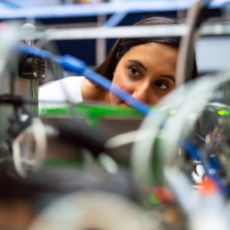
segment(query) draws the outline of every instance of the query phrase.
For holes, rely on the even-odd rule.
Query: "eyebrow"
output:
[[[169,79],[173,81],[175,84],[176,81],[174,76],[173,75],[163,74],[164,75],[160,75],[160,77]]]
[[[138,65],[146,71],[147,71],[147,69],[140,61],[133,59],[131,59],[127,61],[132,62]],[[169,74],[163,74],[161,75],[160,76],[160,77],[169,79],[173,81],[175,84],[176,81],[174,76]]]
[[[133,59],[131,59],[127,61],[132,62],[138,65],[146,71],[147,71],[147,69],[140,61]]]

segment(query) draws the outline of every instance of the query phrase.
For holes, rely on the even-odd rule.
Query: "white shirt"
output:
[[[79,103],[83,101],[81,90],[81,87],[82,81],[84,77],[82,76],[74,76],[72,77],[68,77],[58,80],[49,82],[39,87],[38,93],[39,107],[39,111],[44,108],[52,108],[59,107],[67,105],[68,102],[75,103]]]

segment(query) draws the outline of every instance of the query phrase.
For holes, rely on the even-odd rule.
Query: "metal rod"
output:
[[[120,38],[118,37],[126,38],[130,37],[134,38],[143,37],[167,37],[184,36],[188,30],[187,25],[181,24],[179,25],[167,25],[141,26],[137,27],[131,26],[107,27],[93,27],[89,28],[59,29],[48,29],[43,32],[36,32],[32,35],[34,39],[59,40],[95,39],[100,38]],[[230,35],[230,23],[216,23],[212,24],[202,25],[199,31],[200,36],[211,36],[226,35]],[[21,34],[21,39],[25,38],[23,34]]]
[[[112,14],[126,11],[130,13],[155,12],[164,11],[174,11],[184,9],[188,9],[191,5],[193,1],[183,0],[178,1],[166,0],[157,0],[153,1],[141,1],[141,5],[139,1],[130,2],[114,3],[102,3],[98,4],[88,5],[89,4],[82,5],[78,4],[74,5],[70,5],[40,6],[29,7],[12,9],[13,8],[9,8],[1,9],[0,19],[5,19],[30,18],[46,18],[69,17],[77,17],[84,16],[82,17],[101,15]],[[229,3],[229,0],[213,0],[209,8],[220,8],[224,6],[224,4]]]

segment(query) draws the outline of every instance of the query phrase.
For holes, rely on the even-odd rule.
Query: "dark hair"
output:
[[[117,64],[124,54],[133,47],[139,45],[153,42],[154,43],[158,43],[168,45],[176,48],[179,49],[180,39],[180,37],[142,37],[140,38],[121,38],[117,40],[106,58],[102,64],[95,68],[95,71],[100,74],[111,80],[112,80],[113,76],[113,73],[117,65]],[[139,26],[146,25],[158,25],[177,24],[177,21],[175,19],[163,17],[149,17],[140,21],[133,25]],[[194,61],[192,77],[194,79],[197,75],[197,69],[195,59]]]

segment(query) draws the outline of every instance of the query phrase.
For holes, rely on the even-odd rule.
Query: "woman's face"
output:
[[[175,88],[176,84],[176,67],[178,54],[178,50],[176,48],[166,45],[158,43],[149,43],[145,44],[139,45],[133,47],[126,53],[123,56],[118,63],[115,70],[113,79],[112,83],[118,86],[129,93],[135,98],[144,102],[149,105],[154,105],[167,94]],[[127,106],[123,101],[110,92],[108,100],[111,105],[116,105]]]

